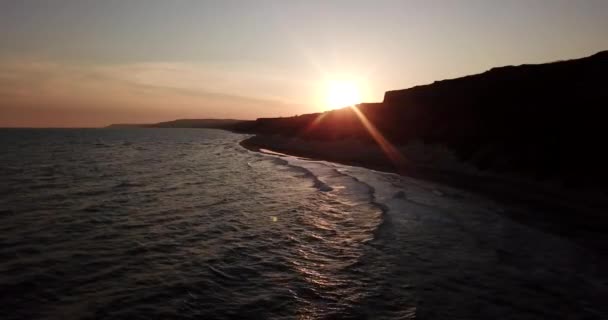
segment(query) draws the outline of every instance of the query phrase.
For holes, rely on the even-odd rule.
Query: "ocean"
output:
[[[196,129],[0,129],[0,314],[2,319],[491,319],[607,319],[608,283],[606,257],[558,236],[510,220],[505,211],[529,209],[497,202],[471,192],[406,177],[338,164],[267,153],[252,152],[238,145],[246,136],[218,130]]]

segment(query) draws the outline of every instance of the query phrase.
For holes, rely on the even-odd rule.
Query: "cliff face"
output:
[[[608,94],[605,77],[608,70],[608,52],[602,52],[587,58],[546,64],[496,68],[481,74],[450,80],[439,81],[432,84],[404,90],[390,91],[385,94],[384,103],[392,107],[390,112],[410,119],[421,121],[427,125],[413,133],[424,137],[443,139],[446,133],[484,140],[493,140],[499,137],[510,139],[516,136],[527,140],[536,137],[544,140],[562,132],[566,138],[572,134],[572,125],[584,130],[593,129],[587,125],[600,119],[589,116],[600,114],[606,105]]]
[[[386,111],[404,124],[417,123],[413,128],[401,130],[397,138],[419,137],[426,141],[446,144],[457,150],[464,158],[473,157],[482,166],[529,171],[542,175],[566,175],[570,178],[580,178],[599,170],[605,172],[605,158],[600,150],[604,142],[604,110],[608,105],[608,89],[605,77],[608,72],[608,52],[602,52],[588,58],[538,65],[496,68],[484,73],[457,79],[442,81],[429,85],[403,90],[386,92],[384,103],[390,111]]]
[[[483,73],[411,88],[387,92],[382,103],[358,105],[360,112],[392,144],[404,144],[414,140],[446,145],[458,153],[462,159],[470,161],[479,167],[502,171],[515,171],[539,177],[555,177],[563,180],[606,185],[608,156],[604,156],[604,109],[608,107],[608,50],[586,58],[535,65],[514,66],[495,68]],[[289,135],[312,139],[331,139],[354,138],[373,141],[359,117],[350,107],[321,114],[312,114],[288,118],[259,119],[254,122],[237,125],[238,129],[245,132]]]

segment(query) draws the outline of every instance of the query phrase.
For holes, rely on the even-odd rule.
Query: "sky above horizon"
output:
[[[259,117],[284,116],[323,111],[327,108],[323,102],[328,81],[345,80],[358,83],[363,101],[382,101],[384,92],[485,71],[496,66],[546,62],[587,56],[608,48],[608,0],[573,1],[563,0],[496,1],[482,0],[436,1],[291,1],[269,0],[254,1],[60,0],[52,1],[0,0],[0,127],[78,127],[103,126],[112,123],[147,123],[182,118],[229,118],[252,119]]]

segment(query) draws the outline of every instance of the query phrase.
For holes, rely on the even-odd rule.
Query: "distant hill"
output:
[[[106,127],[107,128],[139,128],[144,127],[148,124],[112,124]]]
[[[521,173],[539,178],[557,178],[565,181],[606,186],[608,157],[604,149],[606,133],[606,121],[604,109],[608,108],[608,50],[585,58],[541,64],[499,67],[480,74],[436,82],[407,89],[386,92],[383,102],[358,105],[360,112],[390,143],[402,145],[417,139],[427,143],[444,145],[455,151],[461,158],[483,169]],[[236,130],[241,132],[295,136],[305,139],[328,140],[354,138],[367,143],[373,142],[367,130],[350,107],[335,111],[284,118],[260,118],[255,121],[236,124]]]
[[[179,119],[177,120],[169,121],[152,124],[112,124],[106,128],[206,128],[225,129],[229,130],[233,129],[235,125],[246,121],[242,120],[228,119]]]

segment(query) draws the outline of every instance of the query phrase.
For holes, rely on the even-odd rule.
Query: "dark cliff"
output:
[[[411,88],[386,92],[383,103],[363,104],[357,106],[361,113],[391,143],[399,145],[415,140],[448,146],[464,160],[471,162],[483,169],[523,173],[539,178],[555,178],[563,181],[605,186],[608,173],[606,166],[608,159],[604,151],[604,110],[608,105],[608,50],[586,58],[535,65],[526,65],[495,68],[483,73]],[[350,107],[329,112],[286,118],[267,118],[236,125],[238,131],[253,133],[278,134],[303,138],[328,140],[348,138],[356,138],[372,143],[369,133],[356,113]]]

